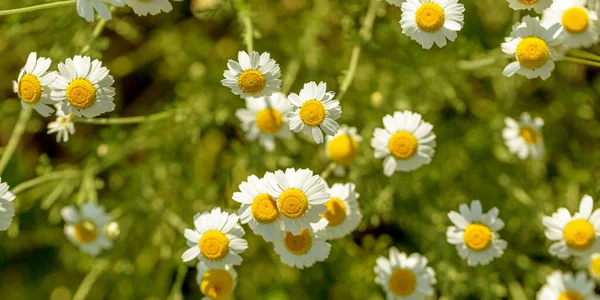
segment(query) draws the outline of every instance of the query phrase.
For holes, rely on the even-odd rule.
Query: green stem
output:
[[[577,63],[592,66],[596,67],[600,67],[600,62],[595,61],[591,61],[579,58],[569,57],[564,57],[560,60],[573,62]]]
[[[89,51],[91,49],[91,45],[101,33],[107,22],[108,21],[104,19],[100,19],[96,25],[92,33],[91,37],[85,45],[84,45],[80,54],[83,55]],[[111,7],[111,12],[113,9],[113,7]]]
[[[321,172],[320,177],[324,180],[325,180],[329,177],[331,173],[336,167],[337,166],[335,162],[332,162]]]
[[[167,299],[172,300],[182,300],[183,298],[182,292],[181,289],[188,271],[188,267],[184,264],[180,264],[175,280],[172,286],[171,290]]]
[[[35,11],[59,7],[68,6],[76,3],[76,0],[68,0],[66,1],[61,1],[50,3],[37,5],[23,8],[12,9],[0,11],[0,16],[8,15],[17,14]]]
[[[298,72],[300,68],[300,63],[297,59],[293,59],[288,65],[286,69],[286,73],[282,81],[283,82],[282,91],[283,94],[287,95],[290,91],[297,76]]]
[[[21,138],[26,128],[27,123],[31,116],[32,112],[32,107],[27,107],[29,108],[21,110],[20,114],[17,121],[7,145],[0,159],[0,175],[2,174],[10,159],[16,149]]]
[[[247,48],[249,55],[253,50],[253,42],[254,32],[251,17],[250,9],[247,3],[243,0],[236,0],[236,8],[238,11],[238,17],[244,28],[243,38]]]
[[[116,125],[135,124],[148,122],[152,122],[164,119],[170,117],[177,111],[173,109],[164,112],[143,116],[134,117],[112,118],[94,118],[90,119],[82,118],[77,118],[73,121],[76,123],[80,123],[102,125]]]
[[[81,176],[81,171],[77,170],[66,170],[62,171],[57,171],[40,176],[17,185],[10,191],[14,193],[18,194],[33,187],[46,182],[51,181],[62,179],[72,178],[76,178]]]
[[[568,54],[572,56],[584,59],[586,59],[594,61],[599,61],[600,63],[600,56],[595,54],[580,50],[572,49],[573,50],[569,50]]]
[[[85,276],[76,292],[75,293],[72,299],[75,300],[84,300],[87,296],[91,288],[98,278],[108,267],[108,262],[103,260],[98,262],[89,273]]]

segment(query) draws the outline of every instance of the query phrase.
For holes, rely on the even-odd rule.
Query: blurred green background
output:
[[[329,90],[338,91],[349,64],[352,47],[358,44],[363,49],[353,83],[342,101],[342,123],[357,127],[363,138],[360,153],[346,178],[329,178],[328,183],[356,181],[364,220],[353,235],[333,242],[329,260],[302,271],[282,265],[271,246],[245,228],[250,247],[244,254],[234,299],[385,299],[383,291],[374,283],[373,267],[377,256],[387,255],[389,246],[426,255],[437,274],[436,299],[532,299],[552,269],[571,270],[573,265],[551,257],[540,219],[562,205],[574,211],[585,192],[600,201],[600,130],[598,96],[600,89],[599,70],[561,61],[548,81],[502,77],[502,70],[509,60],[503,58],[498,46],[509,32],[514,16],[506,1],[460,1],[466,6],[465,25],[456,42],[427,51],[400,32],[401,8],[378,2],[371,41],[362,44],[358,33],[370,1],[314,0],[249,0],[255,31],[255,50],[270,52],[281,66],[285,88],[297,93],[306,81],[326,81]],[[184,265],[179,257],[187,247],[180,228],[192,223],[193,214],[218,206],[235,213],[239,206],[230,199],[246,176],[289,167],[309,168],[319,174],[329,162],[322,147],[300,138],[277,144],[276,152],[268,153],[256,143],[246,141],[234,112],[245,103],[220,84],[227,60],[237,58],[237,51],[246,49],[233,2],[224,0],[173,1],[174,11],[150,17],[138,17],[128,8],[118,8],[99,38],[93,41],[88,55],[102,60],[116,80],[116,110],[102,117],[137,116],[178,108],[182,111],[173,118],[139,125],[111,126],[76,124],[76,133],[68,143],[59,144],[44,129],[51,119],[34,115],[17,150],[2,177],[12,187],[39,176],[56,177],[17,194],[17,215],[10,230],[0,233],[0,294],[2,299],[70,299],[87,273],[101,265],[108,266],[88,292],[88,299],[201,299],[195,279],[195,265]],[[0,17],[0,128],[0,145],[6,145],[21,108],[10,86],[31,51],[53,59],[53,65],[78,53],[89,42],[94,26],[78,16],[76,6]],[[423,114],[425,120],[433,124],[438,146],[432,163],[416,171],[387,178],[369,146],[374,127],[381,127],[382,116],[406,109]],[[469,268],[446,241],[447,212],[472,199],[480,199],[486,211],[496,205],[506,226],[499,234],[510,243],[504,256],[483,267]],[[95,197],[116,217],[121,229],[112,249],[92,259],[66,240],[59,211],[64,205],[84,202]],[[505,116],[516,118],[524,111],[543,118],[547,156],[539,161],[520,161],[506,150],[501,133]],[[44,0],[1,1],[0,10],[39,4]]]

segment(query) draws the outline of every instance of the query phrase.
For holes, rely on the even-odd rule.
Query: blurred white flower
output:
[[[15,199],[15,195],[9,191],[9,187],[7,183],[2,183],[0,178],[0,231],[6,231],[9,227],[13,219],[15,214],[14,205],[12,201]]]
[[[62,141],[66,142],[69,140],[69,136],[75,134],[75,128],[73,120],[74,116],[72,112],[67,115],[63,112],[60,104],[55,104],[56,110],[56,117],[55,121],[50,122],[47,126],[48,130],[47,133],[50,134],[57,133],[56,138],[57,142],[62,142]]]
[[[536,298],[538,300],[596,300],[600,299],[594,292],[595,282],[587,277],[584,272],[578,272],[575,276],[572,272],[563,273],[560,271],[553,271],[546,279],[546,283],[538,292]]]
[[[408,256],[404,252],[400,253],[394,246],[389,249],[389,258],[381,256],[376,259],[376,263],[374,270],[376,275],[375,282],[382,287],[386,294],[386,299],[391,300],[420,300],[432,295],[434,292],[433,285],[437,283],[434,270],[427,266],[428,262],[427,258],[417,253],[413,253]]]
[[[596,12],[585,7],[586,5],[586,0],[563,0],[553,2],[551,6],[544,11],[542,21],[544,25],[549,26],[556,24],[560,24],[561,26],[558,32],[561,43],[564,47],[571,48],[575,48],[590,47],[595,44],[600,40],[600,31],[599,33],[600,22]]]
[[[228,60],[228,70],[224,71],[224,78],[221,82],[224,86],[230,88],[233,93],[243,98],[252,97],[256,98],[264,96],[269,96],[276,92],[280,92],[281,82],[280,77],[281,75],[280,68],[276,61],[270,58],[270,54],[267,52],[260,54],[254,51],[249,55],[246,51],[238,51],[238,61]]]
[[[408,0],[401,4],[402,14],[400,23],[403,30],[402,33],[419,43],[425,49],[430,49],[434,43],[439,47],[443,47],[447,44],[447,40],[454,41],[457,37],[457,32],[462,29],[464,22],[464,6],[456,0]]]
[[[509,7],[515,10],[527,10],[534,9],[536,13],[540,14],[551,5],[553,1],[551,0],[507,0],[509,4]]]
[[[54,103],[50,97],[50,86],[57,76],[57,72],[47,72],[51,64],[51,59],[42,57],[38,58],[35,51],[29,54],[26,64],[19,73],[17,81],[13,81],[13,91],[18,94],[21,101],[21,105],[24,110],[29,110],[30,107],[37,111],[41,116],[48,117],[54,110],[49,106]]]
[[[520,159],[526,159],[527,157],[540,158],[545,154],[543,137],[541,130],[544,124],[544,120],[538,117],[533,120],[528,112],[524,112],[521,116],[521,120],[517,121],[509,117],[504,118],[506,127],[503,130],[503,136],[506,145],[511,153],[517,154]]]
[[[104,226],[112,220],[111,216],[105,212],[105,208],[99,204],[85,204],[79,209],[72,205],[62,208],[61,213],[62,217],[65,222],[65,226],[64,230],[67,237],[71,242],[80,248],[80,250],[93,256],[97,255],[104,249],[108,249],[112,248],[112,241],[105,235]]]
[[[169,0],[126,0],[125,4],[133,9],[134,13],[140,16],[145,16],[149,14],[152,15],[156,15],[162,12],[169,13],[173,8]]]
[[[362,220],[362,216],[358,202],[359,194],[355,191],[356,187],[354,183],[348,183],[344,184],[336,183],[329,190],[331,196],[329,201],[325,203],[328,212],[320,216],[323,218],[328,220],[328,224],[325,229],[328,240],[342,238],[349,234],[356,229]]]
[[[326,242],[326,234],[324,230],[327,223],[327,219],[322,219],[317,223],[312,224],[306,228],[302,228],[296,235],[288,231],[279,239],[273,241],[275,252],[279,255],[281,262],[287,265],[301,269],[312,266],[316,262],[321,262],[326,260],[330,253],[331,245]]]
[[[208,268],[205,263],[199,262],[197,265],[197,275],[196,280],[199,286],[200,290],[204,296],[201,300],[213,300],[228,299],[228,296],[231,295],[237,284],[237,273],[233,267],[229,265],[226,265],[220,268]]]
[[[77,0],[77,10],[78,14],[89,22],[94,22],[94,11],[97,11],[98,13],[103,19],[110,20],[112,17],[110,10],[104,2],[105,2],[118,7],[124,7],[124,0]]]
[[[341,127],[334,136],[327,136],[326,141],[326,154],[336,165],[333,173],[337,176],[346,176],[345,167],[351,164],[357,156],[359,149],[359,145],[363,138],[357,133],[357,129],[354,127],[350,127],[344,124]]]

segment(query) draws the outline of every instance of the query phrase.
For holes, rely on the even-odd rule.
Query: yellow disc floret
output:
[[[398,131],[390,138],[388,143],[388,147],[391,153],[395,158],[400,159],[407,159],[411,157],[416,153],[418,144],[416,137],[412,134],[406,131]]]
[[[415,16],[415,21],[418,27],[423,31],[431,33],[436,32],[441,29],[444,24],[445,20],[445,13],[442,7],[435,3],[423,3],[417,10]]]
[[[587,12],[583,8],[579,7],[573,7],[568,9],[563,13],[561,22],[566,31],[573,33],[579,33],[584,32],[588,28],[589,22],[589,17]]]
[[[589,271],[592,276],[597,279],[600,278],[600,255],[596,254],[595,254],[591,256],[589,264]]]
[[[564,292],[563,292],[559,295],[558,300],[583,300],[584,298],[579,293],[575,291],[568,290]]]
[[[244,93],[249,94],[257,94],[261,92],[266,86],[266,79],[263,73],[256,69],[251,69],[243,71],[239,76],[238,79],[238,86]]]
[[[220,269],[212,269],[207,271],[203,274],[202,279],[200,285],[200,289],[202,294],[213,299],[223,299],[230,295],[233,289],[234,281],[231,275],[226,270]]]
[[[299,111],[299,115],[302,122],[307,125],[312,126],[318,126],[322,124],[325,119],[326,115],[326,111],[324,105],[318,100],[309,100],[304,103],[301,107]]]
[[[291,219],[296,219],[301,217],[305,214],[308,209],[309,204],[307,196],[301,190],[294,188],[289,188],[279,195],[277,203],[278,208],[281,214]]]
[[[327,152],[332,161],[338,164],[343,165],[349,165],[353,161],[356,156],[358,152],[359,145],[357,141],[349,134],[341,134],[334,137],[329,143],[327,147]]]
[[[278,132],[281,127],[282,123],[282,117],[279,111],[275,110],[271,108],[267,108],[260,111],[256,114],[256,124],[259,130],[264,133],[269,134],[273,134]]]
[[[489,248],[492,243],[492,233],[491,229],[487,226],[482,224],[477,223],[473,223],[468,225],[463,234],[463,239],[465,243],[471,250],[476,251],[483,251]]]
[[[97,237],[97,229],[95,223],[87,220],[83,220],[75,224],[73,228],[73,238],[80,243],[87,244],[95,241]]]
[[[521,40],[518,45],[516,51],[516,57],[520,65],[526,68],[532,69],[536,69],[544,66],[550,57],[550,51],[548,46],[546,42],[542,39],[538,37],[526,37]]]
[[[224,258],[228,254],[229,248],[229,241],[225,234],[217,230],[209,230],[203,234],[198,244],[202,255],[208,259],[213,260],[219,260]]]
[[[389,283],[390,289],[394,295],[403,297],[404,296],[408,296],[412,294],[416,288],[416,277],[412,271],[408,269],[397,269],[392,272],[389,279]]]
[[[30,74],[24,74],[18,84],[18,89],[19,95],[22,101],[29,104],[34,104],[40,101],[41,97],[42,97],[43,89],[39,80],[37,76]]]
[[[85,109],[91,107],[95,103],[96,99],[96,88],[88,79],[79,78],[70,82],[67,88],[66,93],[66,97],[69,103],[76,108],[81,109]]]
[[[537,143],[539,141],[540,137],[536,129],[533,128],[528,126],[522,126],[520,130],[520,135],[527,143],[532,145]]]
[[[563,237],[565,242],[568,247],[573,249],[580,250],[586,250],[594,244],[596,237],[596,235],[594,227],[589,221],[581,219],[576,219],[571,221],[567,224],[563,230]]]
[[[306,229],[302,229],[300,235],[294,235],[290,232],[286,232],[284,243],[287,250],[293,254],[298,255],[302,255],[307,253],[311,249],[312,245],[312,236],[310,232]]]
[[[251,207],[252,214],[255,220],[256,220],[260,223],[268,224],[274,222],[279,217],[279,213],[277,209],[277,204],[273,198],[269,194],[265,193],[257,196],[253,201]]]
[[[328,226],[337,226],[345,220],[346,216],[346,206],[344,202],[340,199],[336,197],[332,197],[329,201],[325,203],[327,209],[326,213],[321,215],[321,217],[325,218],[329,221]]]

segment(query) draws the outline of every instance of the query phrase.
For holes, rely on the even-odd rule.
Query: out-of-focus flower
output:
[[[600,35],[599,30],[600,22],[595,11],[586,8],[586,0],[562,0],[553,2],[551,6],[544,11],[542,21],[544,25],[551,26],[554,24],[560,24],[559,36],[562,45],[568,48],[573,48],[590,47],[595,44],[600,40]]]
[[[112,17],[110,10],[104,2],[105,2],[118,7],[124,7],[124,0],[77,0],[77,11],[79,15],[89,22],[94,22],[94,11],[97,11],[98,13],[103,19],[110,20]]]
[[[503,136],[506,145],[511,153],[517,154],[520,159],[526,159],[527,157],[538,158],[543,157],[545,151],[543,138],[541,130],[544,124],[544,120],[538,117],[533,120],[529,113],[526,112],[521,114],[521,120],[517,121],[509,117],[504,118],[506,127],[503,131]]]
[[[336,164],[334,171],[335,176],[345,176],[345,169],[344,167],[349,165],[353,162],[359,151],[359,145],[363,138],[357,133],[357,129],[354,127],[348,127],[347,125],[343,125],[334,136],[327,136],[326,149],[327,156]]]
[[[15,195],[9,191],[9,187],[7,183],[2,183],[0,178],[0,231],[6,231],[9,227],[13,219],[15,214],[14,205],[12,201],[15,199]]]
[[[126,0],[125,4],[133,9],[134,13],[140,16],[145,16],[149,14],[152,15],[156,15],[162,12],[169,13],[173,8],[169,0]]]
[[[312,224],[306,228],[302,228],[298,234],[287,231],[280,239],[273,241],[275,252],[280,256],[281,262],[287,265],[301,269],[312,266],[316,262],[322,262],[329,256],[331,245],[326,242],[326,234],[324,230],[327,223],[327,219],[323,219],[317,223]]]
[[[199,286],[200,290],[204,296],[201,300],[215,300],[226,299],[230,295],[237,285],[237,273],[233,267],[228,264],[221,268],[208,268],[205,263],[199,262],[197,265],[197,275],[196,280]]]
[[[549,275],[546,280],[546,284],[538,291],[536,298],[538,300],[564,300],[562,299],[595,300],[600,299],[594,292],[595,282],[586,276],[585,272],[578,272],[575,276],[572,272],[563,273],[560,271],[555,271]]]
[[[101,251],[112,247],[112,241],[104,234],[104,226],[111,221],[112,217],[105,212],[105,208],[101,205],[91,204],[85,204],[79,209],[72,205],[62,208],[61,213],[62,217],[65,222],[65,226],[64,230],[67,237],[71,242],[80,248],[80,250],[93,256],[98,255]]]
[[[45,117],[50,115],[54,110],[49,106],[54,103],[50,97],[50,86],[57,76],[57,72],[47,72],[51,64],[51,59],[42,57],[38,58],[35,51],[29,54],[26,64],[21,70],[18,76],[17,81],[13,81],[13,91],[18,94],[21,101],[22,108],[26,110],[32,108]]]
[[[378,257],[374,269],[376,275],[375,282],[382,287],[386,294],[386,298],[395,300],[414,299],[424,299],[428,296],[432,296],[434,291],[432,286],[436,284],[435,273],[433,269],[427,266],[428,262],[427,258],[417,253],[413,253],[408,256],[404,252],[400,253],[395,247],[389,248],[389,259],[386,257]]]
[[[507,0],[509,4],[509,7],[515,10],[527,10],[534,9],[536,13],[540,14],[552,4],[552,0]]]
[[[354,183],[348,183],[344,184],[336,183],[329,190],[331,197],[329,201],[325,203],[327,210],[327,212],[321,216],[329,221],[325,231],[329,240],[341,238],[349,234],[356,229],[362,220],[362,216],[358,202],[359,194],[355,191],[356,187]]]
[[[56,112],[56,117],[55,121],[49,123],[47,127],[48,131],[46,132],[49,134],[57,133],[56,138],[57,142],[62,142],[62,141],[66,142],[69,140],[69,136],[75,134],[75,128],[73,120],[74,116],[72,112],[67,115],[63,112],[60,104],[55,104]]]

